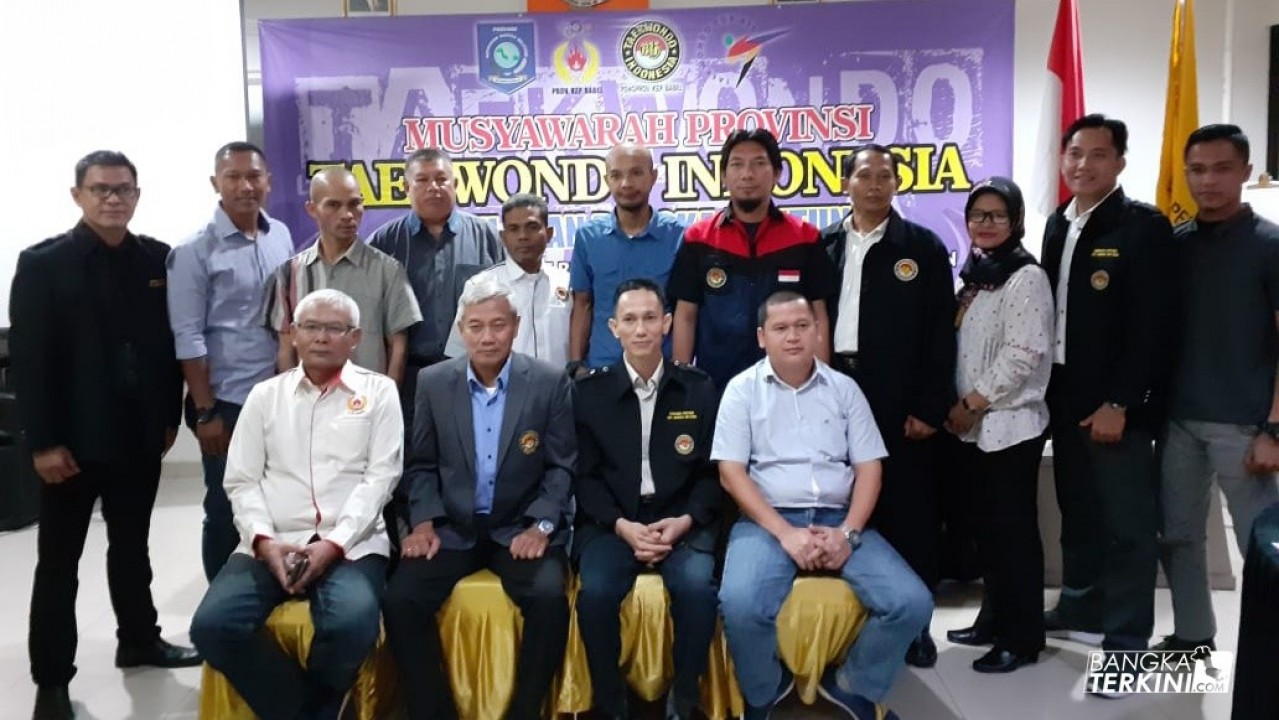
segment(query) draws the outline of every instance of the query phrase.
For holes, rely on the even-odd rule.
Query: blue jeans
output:
[[[877,531],[863,531],[860,546],[839,572],[871,615],[835,675],[840,688],[876,702],[883,700],[903,664],[907,648],[929,622],[933,607],[931,592]],[[720,593],[721,608],[728,644],[741,691],[748,705],[760,708],[774,700],[781,678],[781,665],[776,655],[776,618],[799,570],[775,537],[757,524],[743,517],[731,530]],[[785,520],[796,527],[821,526],[837,527],[847,515],[847,509],[823,508],[781,509],[777,510]]]
[[[202,535],[202,562],[207,581],[212,582],[240,542],[240,536],[233,522],[232,509],[223,485],[227,457],[223,455],[208,455],[202,453],[201,457],[206,491],[203,502],[204,516]],[[233,432],[243,406],[217,399],[214,409],[224,423],[229,435]],[[195,408],[189,397],[186,406],[188,427],[195,433]]]
[[[337,560],[306,592],[315,631],[305,669],[262,630],[268,616],[289,597],[264,563],[240,552],[232,555],[211,585],[193,618],[189,636],[208,664],[223,674],[255,713],[264,720],[290,720],[333,704],[351,687],[363,662],[376,643],[380,625],[380,603],[385,584],[386,557],[371,554],[354,561]]]
[[[633,587],[637,575],[646,567],[635,560],[632,549],[619,537],[610,534],[596,536],[581,551],[579,562],[581,586],[577,599],[578,623],[586,653],[592,683],[595,708],[611,715],[625,715],[625,684],[619,665],[621,649],[620,607]],[[674,681],[672,689],[676,708],[690,718],[699,701],[699,679],[706,669],[710,644],[716,624],[717,600],[713,576],[715,561],[714,555],[679,544],[656,568],[669,595],[674,627],[673,647]]]

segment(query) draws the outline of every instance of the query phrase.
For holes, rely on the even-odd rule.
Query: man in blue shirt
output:
[[[651,279],[661,286],[666,284],[686,226],[672,214],[658,212],[649,204],[649,196],[657,178],[651,151],[634,144],[623,144],[613,148],[606,157],[606,181],[616,206],[614,213],[595,218],[577,231],[570,263],[570,286],[573,296],[569,346],[569,371],[576,375],[579,369],[609,367],[621,361],[622,348],[607,325],[613,311],[609,304],[620,282],[637,278]],[[669,354],[669,337],[663,350]]]
[[[823,342],[811,303],[797,292],[785,290],[772,293],[759,308],[757,338],[767,356],[732,379],[726,386],[717,418],[711,458],[719,462],[721,484],[739,505],[742,516],[731,530],[719,597],[726,636],[746,705],[745,719],[765,719],[794,683],[776,656],[776,618],[798,571],[837,573],[848,583],[871,615],[840,665],[827,670],[818,686],[821,695],[856,719],[898,717],[880,704],[904,663],[906,649],[928,621],[932,611],[931,592],[876,530],[865,527],[880,493],[884,445],[866,398],[856,383],[816,358],[816,348]]]
[[[209,223],[172,250],[167,259],[167,292],[170,321],[188,392],[186,404],[187,423],[199,440],[206,488],[201,558],[207,579],[212,580],[239,543],[229,502],[222,486],[228,444],[241,408],[252,386],[276,373],[277,342],[261,319],[266,280],[271,272],[293,254],[293,243],[288,227],[267,215],[264,209],[271,179],[261,149],[248,142],[232,142],[219,149],[215,156],[215,174],[209,179],[221,199]]]

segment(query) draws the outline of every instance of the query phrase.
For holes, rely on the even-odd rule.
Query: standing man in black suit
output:
[[[168,320],[165,285],[167,245],[128,230],[139,196],[135,166],[121,153],[98,150],[77,162],[72,197],[82,211],[82,220],[70,231],[22,251],[11,291],[11,363],[23,430],[33,451],[35,470],[42,479],[37,561],[30,614],[29,648],[32,676],[38,687],[34,718],[73,718],[67,686],[75,673],[77,572],[96,499],[101,499],[108,540],[107,565],[110,594],[118,625],[116,667],[199,665],[196,651],[162,641],[150,588],[152,576],[148,550],[149,522],[159,483],[161,459],[174,441],[181,417],[182,377]]]
[[[932,591],[940,580],[938,549],[940,531],[935,476],[936,433],[945,420],[954,395],[956,353],[954,277],[946,248],[933,231],[903,218],[891,205],[898,186],[897,159],[886,146],[872,144],[855,148],[845,161],[842,181],[852,204],[846,217],[823,230],[821,241],[840,274],[836,295],[827,301],[831,319],[831,366],[854,379],[865,394],[889,454],[883,460],[883,486],[871,522]],[[914,667],[932,667],[938,654],[927,625],[908,650],[906,661]]]
[[[674,622],[674,684],[667,698],[666,719],[693,719],[699,696],[699,678],[705,671],[718,608],[717,591],[713,580],[720,491],[716,464],[709,459],[719,395],[712,378],[701,370],[662,359],[662,345],[672,323],[661,288],[649,279],[632,279],[618,285],[609,327],[623,349],[622,361],[578,379],[574,401],[579,449],[578,473],[574,484],[578,505],[578,529],[574,549],[579,566],[578,622],[588,659],[595,708],[610,718],[628,718],[627,695],[620,668],[620,608],[641,570],[656,568],[669,594]]]
[[[515,690],[506,718],[537,719],[565,652],[569,614],[565,585],[567,528],[565,521],[577,455],[569,380],[561,368],[510,351],[521,320],[511,302],[511,289],[490,278],[467,284],[459,300],[462,310],[458,324],[468,354],[424,368],[418,378],[411,453],[405,474],[412,532],[402,539],[402,560],[391,580],[383,608],[390,645],[407,681],[408,710],[411,720],[456,716],[444,667],[436,614],[460,579],[485,567],[495,572],[524,619]]]
[[[1090,114],[1072,123],[1062,139],[1062,175],[1073,196],[1047,220],[1042,256],[1056,299],[1054,363],[1048,394],[1057,496],[1062,516],[1063,583],[1059,604],[1044,616],[1049,636],[1096,640],[1096,633],[1104,634],[1104,650],[1144,650],[1153,630],[1158,520],[1154,433],[1163,415],[1159,364],[1167,344],[1168,273],[1172,239],[1169,221],[1153,206],[1127,198],[1117,180],[1124,167],[1128,132],[1122,121]]]

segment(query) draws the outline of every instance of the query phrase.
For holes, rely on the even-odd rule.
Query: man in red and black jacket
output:
[[[956,356],[954,279],[947,249],[933,231],[904,219],[891,207],[899,182],[895,158],[884,145],[867,145],[854,149],[844,164],[843,176],[851,207],[847,216],[822,231],[822,244],[840,276],[829,302],[833,367],[853,378],[864,391],[887,447],[883,487],[871,522],[932,590],[939,582],[938,548],[940,531],[935,474],[936,435],[953,401]],[[936,648],[927,626],[908,651],[907,662],[915,667],[930,667],[936,662]]]
[[[835,293],[835,269],[818,243],[819,232],[813,225],[776,207],[770,199],[783,165],[777,139],[765,129],[738,130],[727,138],[721,153],[721,172],[731,200],[727,208],[692,225],[686,232],[671,273],[667,294],[675,301],[672,352],[674,361],[693,362],[712,377],[721,392],[729,380],[764,356],[756,338],[758,306],[776,290],[794,290],[812,302],[820,334],[828,337],[826,298]]]

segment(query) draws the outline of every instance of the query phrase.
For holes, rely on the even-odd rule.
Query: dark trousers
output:
[[[380,627],[379,603],[385,583],[386,557],[371,554],[354,561],[337,560],[307,591],[314,633],[304,667],[262,630],[273,609],[290,598],[265,564],[243,553],[232,554],[210,586],[192,621],[190,637],[209,665],[223,673],[256,714],[264,720],[288,720],[316,716],[321,709],[334,706],[353,684],[360,666],[375,645]]]
[[[1127,427],[1119,444],[1099,444],[1090,440],[1090,430],[1071,421],[1066,411],[1050,406],[1053,418],[1052,429],[1056,494],[1062,517],[1061,543],[1063,559],[1062,593],[1057,609],[1062,621],[1072,628],[1104,632],[1104,648],[1118,650],[1146,649],[1153,630],[1154,596],[1158,552],[1156,534],[1158,518],[1156,465],[1151,431]]]
[[[904,438],[904,415],[899,422],[881,424],[880,429],[888,454],[882,461],[883,485],[870,522],[915,572],[932,592],[940,581],[938,554],[940,523],[936,506],[935,451],[939,438],[934,437],[924,440],[911,440]]]
[[[565,581],[567,563],[563,548],[550,547],[540,560],[515,560],[507,547],[496,544],[483,533],[473,548],[462,550],[441,549],[433,559],[401,559],[391,579],[383,609],[390,645],[404,678],[410,719],[417,720],[457,717],[446,673],[436,614],[461,578],[486,567],[499,576],[504,590],[520,610],[523,620],[522,640],[517,657],[516,684],[507,718],[538,718],[565,653],[569,615]]]
[[[206,578],[210,583],[216,577],[224,564],[240,543],[240,535],[234,525],[232,509],[223,484],[227,459],[226,455],[210,455],[202,453],[201,460],[206,491],[203,502],[204,516],[202,531],[202,564]],[[243,406],[218,399],[215,403],[215,411],[225,425],[228,434],[233,432]],[[195,433],[195,406],[188,395],[186,406],[186,424]]]
[[[620,607],[634,585],[636,577],[647,566],[635,560],[633,550],[619,536],[599,535],[581,550],[579,561],[580,589],[577,599],[578,623],[588,659],[595,708],[612,716],[625,716],[626,687],[619,664],[621,651]],[[672,691],[675,707],[683,717],[691,717],[699,698],[699,679],[706,669],[710,644],[714,632],[718,608],[717,591],[713,581],[715,558],[710,554],[680,544],[656,567],[669,594],[674,627],[673,657],[675,673]]]
[[[997,647],[1026,654],[1039,652],[1044,647],[1043,592],[1044,563],[1037,513],[1038,470],[1046,437],[1042,435],[993,453],[980,450],[975,443],[963,443],[960,470],[976,504],[978,549],[982,560],[985,596],[980,621],[995,633]]]
[[[80,461],[81,473],[59,484],[42,484],[38,536],[38,554],[29,620],[29,651],[32,677],[39,685],[64,685],[74,676],[77,639],[75,604],[78,587],[78,568],[96,499],[101,498],[108,541],[107,572],[109,593],[117,621],[117,638],[121,644],[147,644],[160,636],[150,587],[152,576],[148,546],[149,527],[160,475],[160,458],[158,454],[117,463],[105,464]]]

